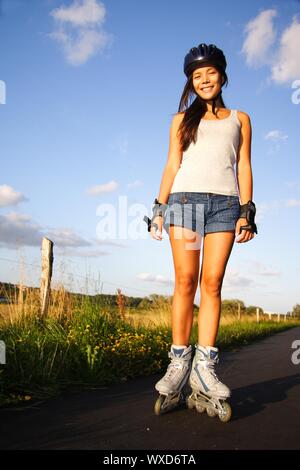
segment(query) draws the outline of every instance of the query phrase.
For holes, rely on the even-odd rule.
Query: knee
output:
[[[185,273],[181,273],[176,276],[176,283],[175,283],[177,291],[181,294],[187,295],[196,293],[195,292],[197,287],[197,281],[193,275]]]
[[[207,276],[202,279],[200,285],[200,289],[201,293],[205,293],[211,296],[219,296],[221,292],[222,282],[222,278],[216,275],[210,275],[212,276]]]

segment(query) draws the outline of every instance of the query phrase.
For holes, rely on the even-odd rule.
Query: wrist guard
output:
[[[239,217],[242,218],[246,218],[248,223],[248,225],[244,225],[240,227],[240,229],[239,233],[241,233],[242,229],[248,230],[257,234],[257,227],[254,221],[254,219],[256,212],[256,207],[254,202],[250,200],[245,204],[241,205],[240,206],[240,212]]]
[[[144,220],[147,224],[149,233],[151,230],[151,226],[153,226],[157,229],[158,229],[158,225],[154,223],[153,222],[154,218],[158,216],[160,216],[164,217],[166,211],[168,206],[168,204],[160,203],[156,197],[154,201],[154,207],[153,205],[152,210],[153,214],[151,220],[149,217],[145,216],[144,215],[143,222]]]

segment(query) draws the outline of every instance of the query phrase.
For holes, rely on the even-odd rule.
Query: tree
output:
[[[293,308],[292,312],[291,312],[293,317],[298,318],[300,318],[300,304],[296,304]]]

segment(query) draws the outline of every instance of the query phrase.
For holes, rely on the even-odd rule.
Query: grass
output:
[[[10,324],[2,325],[0,332],[1,339],[5,342],[7,354],[6,365],[2,366],[0,388],[0,403],[7,404],[10,398],[35,396],[40,398],[57,392],[68,386],[82,386],[86,384],[110,384],[125,381],[135,376],[153,374],[165,366],[166,359],[165,354],[171,339],[169,331],[165,329],[150,330],[145,327],[135,329],[125,322],[114,318],[107,312],[99,312],[85,304],[84,313],[80,311],[74,312],[72,318],[64,319],[48,318],[44,321],[37,318],[22,317]]]
[[[80,302],[74,302],[74,297],[63,290],[53,293],[48,317],[44,320],[38,316],[37,291],[29,292],[22,306],[14,304],[0,306],[0,339],[6,343],[6,365],[0,365],[0,406],[52,396],[67,388],[105,385],[122,382],[138,376],[144,376],[163,372],[169,362],[168,353],[172,340],[170,324],[171,314],[171,302],[163,302],[147,310],[125,309],[125,320],[119,317],[117,308],[105,307],[95,304],[88,296]],[[299,326],[300,322],[290,321],[283,322],[265,321],[257,323],[250,317],[238,322],[235,315],[222,315],[216,345],[222,350],[229,350],[294,326]],[[191,344],[197,341],[196,315],[191,337]]]

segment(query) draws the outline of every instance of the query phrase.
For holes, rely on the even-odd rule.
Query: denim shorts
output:
[[[178,192],[170,194],[167,202],[168,206],[163,219],[163,226],[169,235],[169,226],[172,224],[187,228],[203,236],[207,233],[235,230],[236,223],[239,217],[240,207],[239,196],[231,195],[225,195],[213,193],[199,192]]]

